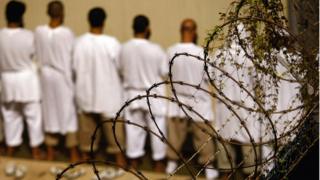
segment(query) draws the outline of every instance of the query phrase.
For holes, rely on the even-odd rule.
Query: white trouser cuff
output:
[[[215,180],[217,177],[218,179],[219,173],[215,168],[214,170],[212,166],[207,166],[207,169],[205,169],[205,175],[207,180]]]
[[[166,157],[166,151],[162,151],[162,152],[155,153],[154,152],[152,156],[153,160],[157,161],[162,160]]]
[[[6,138],[6,142],[7,146],[13,147],[20,146],[22,143],[22,139],[18,140],[14,140],[12,141],[11,139],[11,141],[7,139]]]
[[[143,156],[144,156],[145,152],[143,151],[133,151],[135,152],[131,151],[131,152],[127,150],[126,154],[128,158],[133,159],[139,158]]]
[[[166,171],[167,174],[171,174],[175,171],[178,166],[178,163],[175,161],[169,160],[167,164]]]
[[[42,135],[43,136],[39,137],[35,140],[30,141],[30,146],[32,147],[36,147],[40,145],[44,142],[44,136]]]

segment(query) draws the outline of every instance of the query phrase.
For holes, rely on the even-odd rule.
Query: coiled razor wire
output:
[[[112,123],[113,135],[120,150],[125,156],[125,150],[120,146],[115,129],[119,122],[140,128],[155,136],[173,150],[182,163],[172,174],[167,175],[167,179],[173,178],[178,170],[185,167],[189,176],[193,179],[197,179],[201,172],[214,162],[210,159],[202,166],[195,165],[191,167],[190,163],[207,143],[214,140],[223,147],[212,153],[212,159],[222,155],[227,157],[230,168],[214,167],[220,171],[229,173],[228,178],[234,178],[236,173],[244,168],[255,168],[249,178],[279,179],[285,178],[309,149],[319,138],[317,134],[318,121],[310,121],[311,115],[318,107],[318,99],[319,95],[318,86],[318,66],[308,66],[307,61],[318,62],[318,50],[310,50],[309,54],[303,53],[297,37],[293,36],[287,28],[287,21],[283,14],[283,6],[279,0],[240,0],[232,3],[227,13],[222,13],[220,19],[224,22],[209,32],[204,47],[203,57],[187,53],[176,53],[169,63],[169,79],[162,82],[156,82],[142,94],[126,101],[117,113],[115,118],[111,120],[106,120],[98,124],[92,136],[90,159],[69,165],[66,169],[57,175],[56,179],[61,179],[67,171],[83,164],[91,165],[95,176],[101,180],[97,166],[99,164],[118,167],[132,174],[140,179],[149,179],[146,175],[138,169],[123,167],[113,162],[97,160],[93,150],[93,145],[96,139],[97,133],[104,123]],[[157,124],[149,101],[161,100],[176,104],[185,115],[187,120],[210,137],[189,157],[185,157],[172,146]],[[177,85],[187,87],[192,91],[205,93],[216,102],[224,105],[229,110],[229,117],[225,119],[220,129],[215,127],[212,123],[190,105],[180,101],[176,88]],[[174,73],[173,68],[179,57],[186,57],[190,61],[198,61],[203,63],[203,80],[197,84],[191,84],[187,82],[173,80]],[[157,128],[157,132],[152,131],[147,127],[142,126],[128,119],[120,120],[120,116],[132,102],[141,100],[146,101],[152,121]],[[280,85],[281,82],[297,84],[300,88],[284,109],[278,109]],[[248,154],[244,154],[240,162],[236,164],[226,145],[248,146],[252,147]],[[228,82],[232,82],[241,92],[245,98],[240,102],[227,95],[224,86]],[[258,124],[259,122],[263,129],[258,142],[245,123],[255,117]],[[224,127],[231,123],[239,123],[238,129],[230,132],[231,138],[225,138],[221,133]],[[156,94],[152,91],[162,86],[169,86],[171,96]],[[257,149],[265,146],[272,147],[268,155],[262,158]],[[248,136],[248,142],[233,141],[241,131]],[[209,127],[209,131],[195,123],[194,115]],[[200,86],[205,80],[214,88],[212,92]],[[255,156],[253,164],[247,164],[243,162],[251,155]],[[243,82],[242,78],[249,75],[254,85]],[[224,43],[218,46],[218,50],[214,53],[215,48],[221,39]],[[281,72],[277,69],[279,65],[285,68]],[[253,102],[253,106],[248,106],[245,102]],[[199,168],[198,172],[194,173],[193,168]],[[247,115],[242,115],[239,111],[245,111]],[[242,62],[238,62],[239,58],[246,59]],[[282,124],[283,128],[279,131],[278,126]],[[281,54],[284,60],[278,60]],[[291,114],[291,119],[284,120]]]

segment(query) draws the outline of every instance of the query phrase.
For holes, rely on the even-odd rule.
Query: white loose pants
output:
[[[9,146],[18,146],[23,142],[22,135],[24,127],[23,119],[25,119],[28,127],[29,138],[30,146],[35,147],[41,144],[44,140],[44,136],[42,126],[41,111],[41,107],[39,102],[33,102],[21,103],[12,102],[8,103],[3,103],[1,106],[1,110],[3,114],[4,122],[4,128],[6,144]]]
[[[142,128],[135,126],[131,124],[125,124],[126,134],[126,141],[127,149],[126,153],[129,158],[134,159],[142,157],[145,153],[144,148],[146,137],[148,132]],[[161,136],[148,111],[142,110],[131,110],[126,113],[126,119],[132,122],[140,125],[144,127],[148,127],[151,131],[157,134],[161,137]],[[150,133],[151,146],[152,150],[152,157],[154,161],[162,160],[166,155],[166,144],[162,142],[160,138]],[[163,116],[155,116],[155,120],[158,126],[161,131],[166,137],[166,118]]]

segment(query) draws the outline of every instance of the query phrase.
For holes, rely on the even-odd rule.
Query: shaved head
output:
[[[188,18],[189,19],[184,19],[181,24],[180,28],[181,38],[182,42],[192,42],[196,44],[197,42],[198,37],[197,32],[197,26],[196,22],[192,19]]]
[[[63,18],[64,14],[64,7],[61,1],[52,1],[48,4],[47,13],[48,14],[50,18]]]
[[[196,31],[197,27],[196,22],[192,19],[186,19],[182,21],[180,29],[181,33],[188,31]]]

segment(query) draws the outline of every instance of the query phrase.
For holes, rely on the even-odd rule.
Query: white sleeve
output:
[[[34,33],[31,33],[30,36],[31,40],[30,51],[30,55],[31,59],[33,59],[35,55],[36,50],[35,47],[35,38]]]
[[[85,72],[84,71],[84,66],[82,65],[84,57],[82,56],[84,56],[82,52],[82,46],[84,45],[80,45],[79,42],[75,42],[75,44],[73,54],[72,68],[74,72],[76,77],[75,77],[77,81],[77,74]]]
[[[124,58],[123,53],[124,53],[123,50],[123,45],[119,53],[119,57],[117,63],[118,67],[118,71],[121,77],[123,75],[123,71],[122,73],[123,69],[123,56]]]
[[[161,59],[160,75],[163,77],[166,77],[168,75],[169,71],[169,62],[167,54],[161,50],[161,55],[160,53]]]
[[[223,52],[219,49],[214,53],[213,53],[210,59],[210,63],[216,66],[219,66],[219,64],[221,60],[220,58],[226,58],[223,56],[225,56]],[[210,66],[208,69],[210,73],[215,75],[216,77],[220,75],[221,73],[221,71],[220,70],[216,68],[211,65],[207,65]]]
[[[117,39],[114,44],[113,51],[114,55],[113,53],[113,59],[115,63],[118,70],[120,69],[120,64],[119,60],[120,61],[121,45]]]
[[[39,58],[39,53],[41,49],[41,46],[39,40],[39,31],[37,27],[34,34],[34,39],[35,53],[35,57],[40,64],[41,62],[41,60]]]
[[[72,53],[74,47],[75,37],[74,33],[70,30],[69,29],[70,34],[69,35],[69,42],[73,42],[68,44],[71,46],[69,47]]]

